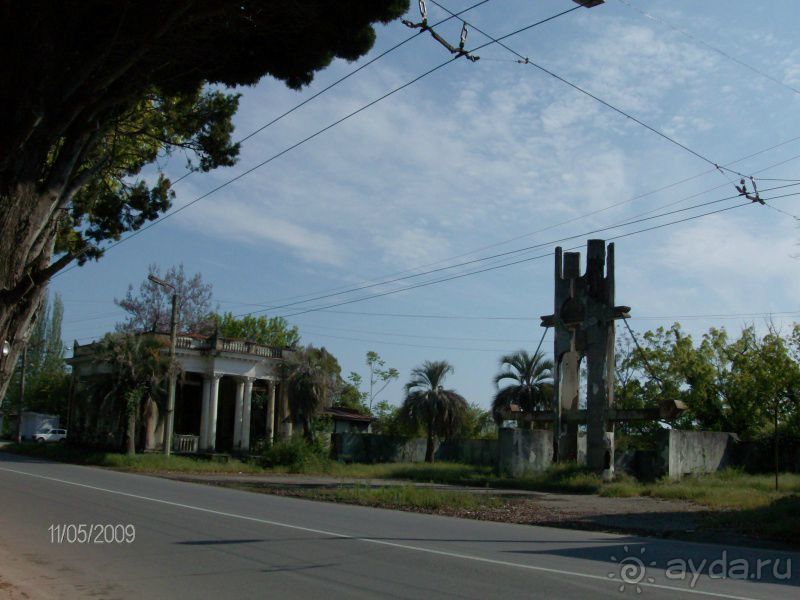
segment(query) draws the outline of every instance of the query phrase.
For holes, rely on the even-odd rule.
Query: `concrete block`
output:
[[[732,464],[732,458],[734,446],[739,439],[734,434],[725,432],[690,431],[670,430],[666,433],[668,441],[666,449],[662,447],[662,453],[667,452],[667,473],[670,479],[679,479],[685,475],[717,472]]]
[[[551,430],[510,428],[500,428],[499,433],[499,446],[498,467],[501,474],[517,477],[546,470],[552,464],[553,454],[553,435]]]

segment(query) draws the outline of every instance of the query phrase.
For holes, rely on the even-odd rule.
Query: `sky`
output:
[[[581,8],[503,40],[511,50],[597,97],[587,96],[494,43],[476,51],[479,61],[455,60],[196,202],[199,197],[450,59],[450,53],[427,34],[420,35],[244,142],[237,166],[186,177],[176,185],[175,216],[114,248],[98,262],[57,275],[50,287],[65,300],[63,341],[86,343],[110,330],[125,315],[113,302],[145,277],[150,263],[166,268],[180,263],[212,284],[219,310],[284,316],[299,327],[303,342],[326,347],[338,358],[344,374],[355,371],[366,377],[365,353],[374,349],[401,375],[382,395],[397,405],[411,369],[427,360],[448,360],[455,368],[446,385],[486,408],[490,405],[499,356],[518,349],[535,350],[543,334],[538,316],[553,313],[553,249],[584,246],[587,238],[616,239],[616,303],[632,306],[630,325],[637,333],[678,322],[695,337],[723,324],[734,335],[750,322],[764,330],[767,313],[785,331],[800,317],[800,231],[793,215],[800,215],[800,180],[800,13],[792,0],[757,3],[741,0],[609,0],[595,9]],[[416,32],[397,22],[379,27],[373,51],[355,63],[336,61],[299,93],[270,78],[242,90],[234,138],[241,139]],[[467,49],[489,42],[473,26],[497,38],[576,6],[568,0],[491,0],[461,15],[469,23]],[[740,177],[713,164],[753,177],[769,205],[743,204],[734,187]],[[185,157],[176,155],[162,166],[173,181],[185,174]],[[454,18],[435,29],[456,45],[462,24]],[[441,4],[456,13],[478,1],[442,0]],[[428,19],[433,24],[449,15],[428,1]],[[429,282],[489,267],[498,268],[437,283]],[[420,20],[416,1],[405,18]],[[637,118],[638,124],[597,100]],[[552,331],[542,347],[552,353]]]

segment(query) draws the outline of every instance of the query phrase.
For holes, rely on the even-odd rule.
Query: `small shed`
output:
[[[356,409],[341,407],[328,407],[323,410],[323,415],[331,418],[333,425],[332,433],[369,433],[371,424],[374,418],[369,415],[362,414]]]

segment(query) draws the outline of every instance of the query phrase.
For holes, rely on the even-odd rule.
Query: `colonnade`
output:
[[[217,424],[219,401],[219,385],[224,373],[216,372],[204,375],[202,385],[201,419],[199,437],[199,451],[204,452],[216,451]],[[253,384],[256,378],[245,376],[234,376],[236,380],[236,389],[234,415],[233,451],[247,452],[250,448],[250,432]],[[267,420],[266,427],[267,439],[273,441],[283,437],[290,437],[292,433],[292,426],[289,414],[288,397],[284,390],[276,401],[276,393],[277,381],[267,379]],[[276,410],[278,419],[278,426],[276,426]]]

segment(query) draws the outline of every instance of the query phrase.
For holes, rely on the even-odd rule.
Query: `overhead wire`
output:
[[[562,76],[533,61],[510,47],[499,39],[495,38],[469,21],[462,19],[464,23],[490,40],[519,58],[521,64],[529,65],[554,78],[630,120],[673,144],[709,164],[721,172],[728,171],[744,178],[746,176],[739,172],[720,165],[706,156],[671,137],[620,108],[592,93]],[[455,14],[436,0],[429,0],[434,4],[449,14]]]
[[[355,110],[336,120],[306,137],[229,179],[172,211],[163,215],[102,249],[104,253],[132,239],[196,204],[206,198],[288,153],[400,91],[410,86],[431,74],[459,59],[461,55],[456,55],[395,88]],[[515,30],[493,41],[480,45],[469,51],[473,52],[533,28],[556,18],[574,11],[578,6]],[[77,263],[52,276],[52,280],[78,267]],[[85,249],[76,256],[76,258],[89,250]]]
[[[302,300],[269,306],[259,310],[246,312],[235,316],[240,317],[292,307],[297,305],[352,293],[372,288],[400,282],[453,269],[526,252],[571,240],[584,237],[612,229],[622,227],[656,219],[730,200],[737,199],[740,195],[734,195],[655,215],[629,220],[623,222],[602,227],[525,247],[470,260],[455,264],[386,280],[376,284],[368,284],[352,287],[344,291],[333,292]],[[770,191],[774,188],[768,188],[762,191]]]
[[[291,108],[237,140],[235,144],[240,144],[250,139],[283,119],[358,73],[421,35],[423,31],[419,31],[402,40],[363,64],[357,67]],[[431,25],[431,27],[436,27],[491,1],[489,0],[481,0],[472,5]],[[189,170],[174,182],[173,185],[181,181],[196,171]]]
[[[342,306],[373,299],[458,279],[513,266],[552,256],[553,252],[520,259],[510,262],[449,276],[445,278],[422,282],[417,284],[347,300],[322,306],[313,307],[280,316],[288,318],[322,310]],[[697,215],[612,237],[608,240],[619,239],[640,233],[648,232],[669,226],[751,205],[753,202],[748,202],[718,209]],[[583,247],[579,245],[568,250],[577,249]],[[254,314],[259,311],[254,311],[246,314]]]
[[[737,58],[723,50],[708,43],[689,32],[681,28],[658,16],[653,15],[635,6],[628,0],[618,0],[629,8],[638,12],[649,19],[658,22],[692,40],[696,43],[705,47],[733,62],[775,83],[796,94],[800,94],[800,90]]]
[[[482,251],[504,245],[593,216],[628,203],[644,198],[716,171],[716,169],[710,169],[703,172],[663,186],[658,188],[606,206],[538,229],[533,231],[484,246],[456,255],[400,271],[387,274],[370,280],[361,281],[356,285],[377,284],[388,278],[418,272],[419,270],[475,254]],[[355,284],[348,284],[311,292],[273,299],[258,303],[228,302],[242,306],[269,306],[275,303],[310,297],[351,288]],[[728,184],[720,184],[677,200],[634,215],[630,219],[646,215],[661,209],[666,208],[726,186]],[[793,142],[800,140],[800,135],[790,139],[726,163],[726,165],[732,165],[754,157]],[[798,159],[800,154],[758,170],[752,173],[759,173]],[[756,179],[761,181],[766,179],[758,177]]]

